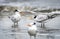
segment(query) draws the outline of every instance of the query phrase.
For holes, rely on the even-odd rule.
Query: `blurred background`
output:
[[[59,5],[60,7],[60,0],[0,0],[0,4],[5,4],[12,3],[21,3],[25,5],[28,5],[37,6],[40,7],[38,6],[43,7],[51,7],[55,8],[53,7],[60,8]],[[20,5],[21,4],[19,4],[19,5]]]

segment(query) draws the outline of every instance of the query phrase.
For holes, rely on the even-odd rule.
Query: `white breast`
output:
[[[16,12],[14,15],[10,16],[10,19],[14,22],[18,22],[21,18],[21,14],[20,16],[19,12]]]
[[[31,35],[35,35],[37,32],[37,27],[34,25],[32,25],[32,26],[28,28],[28,33]]]
[[[36,31],[37,30],[37,26],[33,25],[27,29],[30,31],[31,30]]]

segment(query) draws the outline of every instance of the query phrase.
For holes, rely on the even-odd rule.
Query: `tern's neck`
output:
[[[19,12],[15,12],[15,14],[21,14]]]
[[[19,14],[19,12],[15,12],[15,14]]]
[[[20,16],[22,15],[18,12],[15,12],[16,15]]]

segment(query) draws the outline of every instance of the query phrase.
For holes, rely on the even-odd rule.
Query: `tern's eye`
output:
[[[34,26],[36,23],[33,23]]]

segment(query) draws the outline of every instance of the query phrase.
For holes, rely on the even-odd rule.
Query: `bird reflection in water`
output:
[[[14,24],[16,25],[12,25],[12,32],[19,32],[20,30],[19,26],[17,25],[19,24]]]

